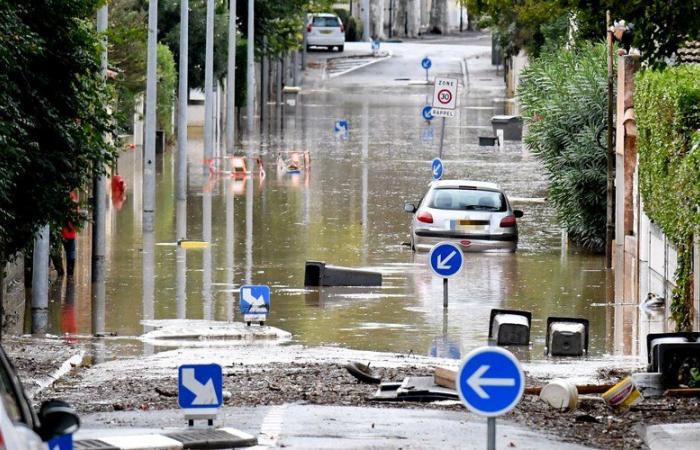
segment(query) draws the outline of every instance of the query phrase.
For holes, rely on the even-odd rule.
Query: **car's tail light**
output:
[[[341,33],[344,33],[345,32],[343,24],[342,26],[341,24],[340,29]]]
[[[311,33],[312,31],[312,25],[308,25],[307,28],[307,33]]]
[[[428,223],[432,224],[433,222],[433,218],[431,214],[426,211],[422,211],[417,214],[417,220],[424,223]]]
[[[2,434],[2,432],[0,432],[0,450],[5,450],[6,448],[4,438]]]
[[[516,225],[516,217],[513,215],[508,215],[502,219],[500,223],[500,227],[505,228],[515,227]]]

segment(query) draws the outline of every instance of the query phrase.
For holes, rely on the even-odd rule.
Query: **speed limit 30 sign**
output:
[[[433,105],[432,103],[433,108],[454,110],[456,108],[457,86],[458,84],[457,79],[451,78],[442,78],[436,77],[434,86]]]

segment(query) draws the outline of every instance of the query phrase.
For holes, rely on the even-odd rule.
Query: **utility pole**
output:
[[[607,55],[607,70],[608,74],[607,87],[607,175],[607,202],[605,256],[605,268],[612,268],[612,242],[614,238],[615,227],[614,220],[615,196],[614,189],[614,174],[615,168],[614,164],[613,133],[613,86],[614,82],[613,65],[613,35],[611,27],[611,15],[608,9],[606,15]]]
[[[177,162],[177,199],[180,201],[186,201],[187,178],[187,141],[188,137],[187,124],[188,88],[188,17],[189,9],[188,0],[181,0],[180,17],[179,62],[178,108],[177,129],[178,127]],[[179,239],[185,236],[178,236]]]
[[[255,86],[254,47],[254,0],[248,0],[247,37],[247,101],[246,107],[248,140],[250,141],[253,136],[255,100]]]
[[[209,163],[212,157],[213,151],[213,104],[214,100],[213,95],[213,49],[214,27],[214,0],[207,0],[206,25],[205,56],[205,113],[204,136],[204,157],[205,163]]]
[[[105,291],[105,265],[106,243],[106,177],[103,171],[105,167],[95,167],[93,181],[93,216],[92,239],[91,280],[92,334],[104,333]],[[107,42],[106,33],[108,26],[108,7],[106,3],[98,10],[96,27],[102,41],[101,68],[103,80],[106,84],[108,65]]]
[[[236,0],[229,0],[228,45],[227,77],[226,90],[226,150],[227,154],[234,154],[235,139],[235,82],[236,48]]]
[[[155,142],[156,120],[156,101],[157,87],[156,83],[157,39],[157,23],[158,0],[150,0],[149,4],[148,27],[147,62],[145,130],[143,184],[143,213],[142,226],[144,232],[154,232],[155,193]]]

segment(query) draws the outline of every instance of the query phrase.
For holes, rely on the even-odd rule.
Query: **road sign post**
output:
[[[263,325],[270,310],[270,290],[269,286],[263,285],[245,285],[240,287],[240,311],[243,316],[243,321],[249,325],[253,322],[259,322],[260,325]]]
[[[455,244],[448,242],[440,242],[433,247],[429,254],[429,260],[430,266],[434,273],[443,279],[443,308],[448,308],[448,279],[458,274],[462,268],[464,259],[461,249]]]
[[[501,347],[479,347],[468,354],[462,363],[457,375],[456,387],[461,400],[469,410],[477,414],[487,417],[487,449],[495,450],[496,422],[496,417],[506,413],[515,407],[522,397],[524,390],[524,374],[521,366],[515,355]]]
[[[432,108],[431,112],[434,117],[442,117],[440,145],[439,150],[439,157],[442,158],[443,152],[444,137],[445,131],[445,117],[455,117],[458,79],[437,77],[435,81]]]
[[[429,57],[425,56],[421,61],[421,66],[425,69],[426,77],[426,84],[430,83],[429,82],[429,70],[432,66],[432,62]]]
[[[221,366],[217,364],[193,364],[178,366],[178,405],[185,410],[185,416],[191,427],[195,419],[206,420],[211,427],[218,412],[223,403],[223,374]]]

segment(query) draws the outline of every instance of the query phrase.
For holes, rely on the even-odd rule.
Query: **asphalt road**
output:
[[[486,420],[466,412],[414,409],[342,407],[293,404],[254,408],[224,408],[215,425],[233,427],[258,437],[259,447],[277,447],[307,449],[332,448],[337,449],[394,448],[436,448],[483,449],[486,445]],[[83,429],[78,433],[77,438],[97,438],[101,436],[119,434],[115,429],[119,427],[136,427],[120,434],[151,432],[155,429],[179,428],[185,425],[183,412],[175,410],[148,412],[119,412],[94,414],[83,418]],[[574,444],[562,443],[542,433],[501,422],[497,424],[497,448],[574,450],[588,448]]]

